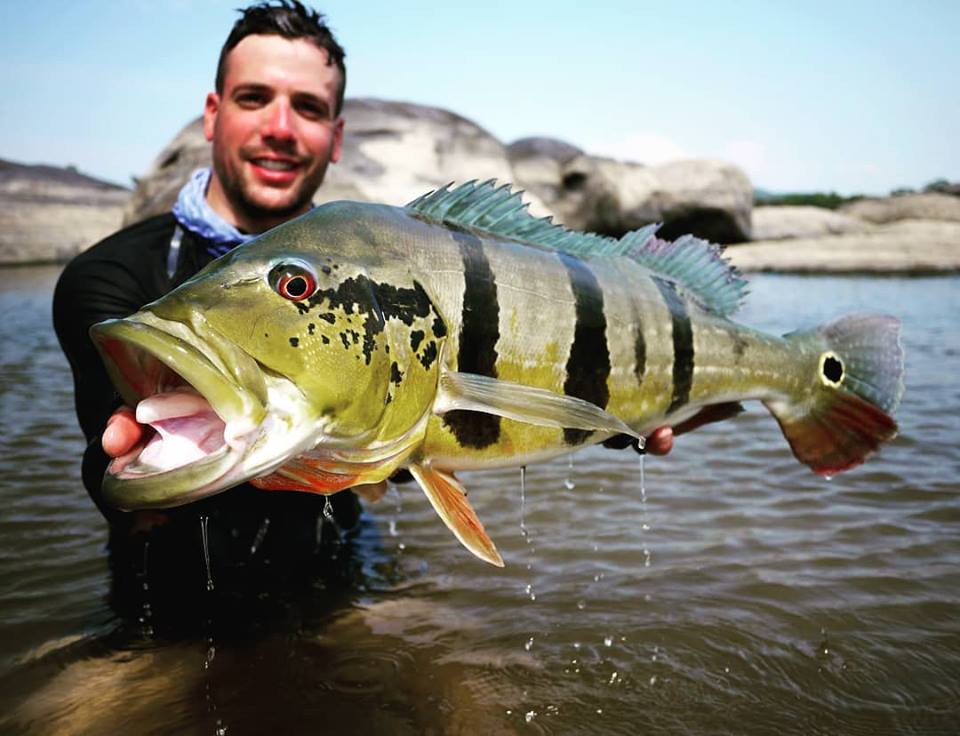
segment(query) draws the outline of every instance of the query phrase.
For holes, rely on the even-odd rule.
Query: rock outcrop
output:
[[[872,225],[858,218],[821,207],[809,206],[763,206],[752,209],[752,238],[756,241],[819,237],[823,236],[864,232],[870,229]]]
[[[887,273],[920,274],[954,272],[960,270],[960,223],[928,220],[904,220],[872,227],[862,232],[747,243],[727,248],[726,253],[734,264],[746,271],[769,271],[823,273]]]
[[[79,173],[75,169],[40,165],[29,165],[0,160],[0,264],[35,263],[65,261],[119,228],[124,207],[130,196],[129,190]]]
[[[316,202],[349,199],[402,205],[423,193],[453,181],[494,178],[506,182],[512,179],[512,171],[505,147],[487,131],[463,117],[439,108],[377,99],[347,99],[343,113],[347,122],[341,161],[328,169],[324,184],[317,193]],[[182,184],[196,167],[210,165],[209,143],[203,137],[202,122],[199,118],[187,125],[161,153],[147,174],[140,180],[124,218],[127,224],[170,209]],[[530,207],[538,215],[552,214],[535,198]]]
[[[908,219],[936,220],[960,222],[960,197],[944,193],[930,192],[931,193],[905,194],[882,198],[866,198],[847,203],[840,207],[841,213],[877,224],[883,224]]]
[[[719,243],[737,242],[750,238],[753,189],[749,180],[741,170],[729,163],[703,159],[671,162],[655,166],[649,166],[589,155],[561,141],[534,138],[520,140],[508,147],[516,182],[542,199],[545,205],[556,213],[558,219],[569,227],[618,237],[627,232],[652,222],[662,222],[661,236],[671,238],[689,232]]]

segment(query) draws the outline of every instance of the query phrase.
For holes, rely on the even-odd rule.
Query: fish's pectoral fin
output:
[[[477,557],[493,565],[503,567],[504,563],[494,544],[485,531],[475,512],[467,499],[465,490],[453,474],[435,469],[426,465],[411,465],[410,470],[439,516],[462,544]]]
[[[434,413],[441,414],[454,410],[469,410],[488,413],[535,425],[561,428],[578,429],[624,434],[638,439],[640,435],[618,418],[590,402],[574,397],[558,394],[547,390],[469,373],[447,371],[441,374],[439,394],[434,406]]]

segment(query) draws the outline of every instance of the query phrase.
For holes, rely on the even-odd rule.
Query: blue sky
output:
[[[719,157],[742,165],[756,186],[781,191],[835,190],[844,193],[884,193],[895,187],[918,187],[940,176],[960,181],[960,56],[955,45],[960,24],[960,1],[944,0],[905,2],[604,2],[487,2],[466,9],[454,3],[331,0],[314,4],[326,13],[348,53],[348,96],[373,96],[441,106],[470,118],[505,142],[529,135],[550,135],[594,152],[653,163],[673,157]],[[243,0],[72,0],[1,0],[0,5],[0,64],[6,84],[0,99],[0,157],[32,163],[73,164],[85,172],[122,183],[145,171],[161,148],[199,111],[212,82],[218,51]]]

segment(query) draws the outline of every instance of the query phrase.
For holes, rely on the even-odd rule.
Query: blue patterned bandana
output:
[[[206,194],[212,173],[210,167],[195,170],[190,178],[180,191],[172,212],[182,227],[208,240],[207,250],[214,257],[222,256],[238,245],[252,240],[256,235],[242,233],[235,227],[227,222],[208,205]]]

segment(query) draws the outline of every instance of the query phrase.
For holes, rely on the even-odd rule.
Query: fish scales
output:
[[[735,415],[741,400],[760,399],[774,415],[796,457],[824,476],[853,468],[897,432],[892,416],[903,390],[899,321],[886,315],[858,314],[782,337],[764,334],[729,320],[744,295],[744,281],[714,246],[687,235],[672,242],[657,239],[653,225],[615,239],[573,232],[529,216],[510,188],[486,182],[430,192],[404,208],[352,202],[331,202],[238,248],[159,300],[126,319],[104,322],[90,331],[117,389],[131,406],[144,402],[156,430],[149,453],[113,462],[104,477],[104,500],[122,509],[164,507],[190,502],[247,480],[262,488],[328,493],[382,482],[399,468],[409,468],[444,523],[469,550],[489,563],[503,564],[454,473],[460,470],[530,464],[620,435],[638,440],[663,423],[682,431]],[[196,436],[223,438],[184,458],[177,454],[165,412],[196,412],[174,418]],[[189,398],[166,402],[168,390]]]

